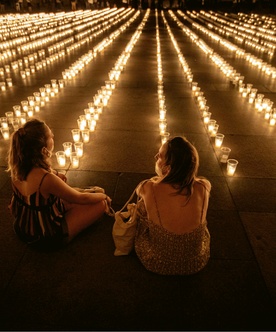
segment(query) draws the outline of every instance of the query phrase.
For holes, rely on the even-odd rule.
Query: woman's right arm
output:
[[[71,187],[60,178],[53,174],[49,173],[44,179],[40,189],[41,193],[46,197],[47,197],[51,194],[60,198],[70,203],[81,204],[83,205],[88,204],[94,204],[103,200],[110,199],[106,194],[100,193],[82,193],[78,191]]]

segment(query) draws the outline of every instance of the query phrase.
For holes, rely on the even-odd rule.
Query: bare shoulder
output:
[[[211,185],[210,181],[205,178],[197,178],[196,183],[205,187],[207,191],[211,191]]]
[[[142,181],[138,184],[138,185],[136,189],[136,193],[140,196],[144,196],[142,195],[145,194],[145,192],[147,192],[154,182],[154,179],[147,179]]]

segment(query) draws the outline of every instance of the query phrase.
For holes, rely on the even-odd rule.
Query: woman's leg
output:
[[[102,201],[95,204],[88,205],[84,205],[70,204],[65,207],[69,210],[65,213],[65,218],[67,223],[68,231],[68,242],[72,240],[74,237],[94,223],[104,214],[106,207],[105,201]]]

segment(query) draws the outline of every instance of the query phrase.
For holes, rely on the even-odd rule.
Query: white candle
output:
[[[71,164],[72,168],[78,168],[79,166],[79,158],[77,154],[77,152],[72,152],[70,156]]]
[[[75,142],[79,142],[80,138],[80,129],[74,129],[70,132],[72,132],[73,141]]]
[[[3,136],[4,140],[8,140],[10,136],[9,132],[9,128],[7,127],[8,128],[3,128],[2,126],[1,131],[1,132]]]
[[[83,142],[77,142],[74,144],[75,152],[76,152],[78,157],[82,157],[83,155]]]
[[[72,150],[72,143],[70,142],[64,142],[63,145],[64,151],[66,156],[69,157],[70,157]]]
[[[56,151],[56,155],[57,161],[59,166],[64,167],[66,163],[66,156],[64,151],[58,151],[57,153]]]
[[[236,170],[236,169],[238,162],[236,159],[228,159],[227,162],[227,175],[232,176],[233,176]]]
[[[89,129],[86,129],[81,131],[82,135],[83,142],[85,143],[89,142],[90,138],[89,131]]]

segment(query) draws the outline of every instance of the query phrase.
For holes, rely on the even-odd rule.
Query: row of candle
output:
[[[161,144],[164,144],[169,138],[170,134],[167,130],[166,108],[164,91],[163,78],[162,58],[161,51],[160,36],[159,31],[158,12],[156,8],[155,10],[156,26],[156,42],[157,70],[157,93],[158,97],[159,119],[159,131],[161,139]]]
[[[88,41],[88,39],[91,40],[108,29],[109,29],[120,21],[124,19],[132,13],[132,11],[128,9],[125,13],[121,9],[115,12],[113,8],[111,13],[105,14],[104,18],[106,23],[103,29],[99,28],[103,25],[99,23],[97,26],[98,31],[94,35],[90,30],[89,36],[84,40],[77,40],[75,43],[73,37],[67,38],[53,45],[48,47],[49,56],[45,58],[45,50],[43,49],[25,56],[21,59],[16,60],[0,68],[0,76],[7,76],[9,79],[11,74],[11,69],[15,72],[20,69],[20,73],[22,80],[39,70],[49,65],[70,53],[74,49],[78,48]],[[41,47],[40,43],[37,41],[32,41],[33,46]],[[32,47],[30,50],[33,52],[36,47]],[[51,39],[55,41],[57,37],[53,38],[51,35]],[[12,50],[11,55],[14,55],[15,50]],[[116,15],[116,20],[111,16]],[[56,48],[57,52],[53,53]],[[97,23],[97,19],[94,23]],[[111,22],[107,24],[109,20]],[[63,38],[60,35],[59,38]]]
[[[220,34],[225,35],[229,38],[230,37],[237,41],[239,43],[243,43],[259,52],[266,54],[270,57],[272,57],[276,48],[276,40],[274,36],[274,41],[271,40],[271,36],[266,33],[262,33],[256,30],[254,25],[250,27],[250,25],[246,23],[246,28],[244,25],[240,25],[244,22],[235,23],[237,22],[231,17],[219,18],[217,14],[201,11],[199,14],[200,17],[208,18],[208,25],[211,26],[210,21],[216,23],[211,27]],[[267,35],[270,38],[267,42]]]
[[[60,80],[53,79],[50,84],[45,84],[45,86],[40,88],[38,92],[34,92],[33,95],[28,97],[27,100],[21,101],[21,105],[14,105],[14,112],[13,121],[10,122],[13,130],[17,130],[19,125],[20,126],[25,123],[27,119],[33,117],[34,113],[39,112],[41,107],[45,106],[45,103],[49,101],[51,96],[52,97],[58,94],[59,90],[65,86],[66,79],[58,79]],[[75,76],[89,61],[87,61],[87,55],[83,56],[71,66],[69,68],[67,71],[71,72],[71,76]],[[2,117],[1,125],[1,129],[2,135],[5,140],[9,139],[10,135],[10,127],[5,125],[4,117]],[[94,122],[100,114],[100,106],[98,106],[96,111],[94,115],[94,120],[89,122],[89,129],[92,129],[95,124]],[[125,27],[131,24],[139,15],[137,12],[130,20],[123,25]],[[110,40],[112,40],[120,34],[112,32]],[[103,103],[106,104],[107,96],[103,97]],[[93,50],[93,55],[98,49],[97,45]],[[121,26],[117,31],[124,31]],[[101,42],[101,47],[99,50],[103,49]],[[87,142],[87,134],[83,136],[86,137]],[[106,43],[105,47],[109,45]],[[13,112],[8,112],[11,114]],[[124,61],[126,57],[125,55]]]
[[[199,87],[198,82],[190,81],[193,77],[191,70],[181,51],[165,18],[163,14],[162,16],[166,27],[176,51],[180,62],[187,80],[191,85],[191,90],[197,104],[202,117],[203,122],[207,131],[210,136],[215,138],[214,145],[217,150],[218,154],[219,162],[227,164],[226,171],[227,175],[232,176],[234,175],[238,162],[236,159],[229,159],[229,155],[231,150],[229,147],[222,146],[224,139],[225,135],[221,133],[218,133],[219,126],[216,120],[211,118],[212,113],[209,110],[209,106],[207,106],[207,101],[201,88]],[[174,16],[170,10],[170,15]]]
[[[276,28],[275,20],[270,16],[261,15],[254,13],[249,14],[241,13],[236,14],[238,15],[228,17],[225,15],[228,21],[229,20],[232,25],[237,23],[237,20],[241,31],[245,31],[247,32],[256,38],[260,38],[266,40],[275,44],[276,42],[276,38],[275,33],[276,31],[275,26]],[[218,18],[223,16],[221,14],[217,15]]]
[[[235,53],[237,55],[242,57],[256,68],[257,68],[263,72],[267,75],[273,77],[271,78],[276,78],[276,68],[274,67],[270,64],[265,62],[261,59],[247,52],[243,49],[237,46],[225,39],[220,37],[216,34],[212,32],[207,28],[205,28],[198,24],[192,21],[194,27],[198,29],[219,43]],[[187,15],[182,17],[184,17],[188,19]],[[220,32],[220,30],[217,31]]]
[[[57,41],[66,37],[75,36],[75,32],[84,30],[99,23],[108,22],[110,17],[115,15],[123,9],[117,10],[114,8],[107,11],[106,10],[98,11],[79,11],[73,16],[69,13],[44,14],[39,16],[33,14],[28,16],[28,26],[31,30],[26,35],[26,30],[29,30],[24,25],[23,14],[17,21],[17,28],[18,34],[14,36],[15,27],[8,24],[13,20],[8,20],[5,28],[6,32],[5,41],[0,42],[0,49],[4,58],[7,58],[16,55],[16,53],[21,54],[37,48],[40,49],[44,46],[52,44],[48,49],[50,55],[55,49],[59,49],[59,43]]]
[[[56,156],[59,167],[65,167],[66,163],[66,158],[70,158],[70,164],[72,168],[78,168],[80,159],[83,155],[83,143],[88,143],[90,139],[90,132],[94,132],[97,121],[105,106],[107,106],[109,99],[110,98],[122,71],[127,63],[133,48],[140,36],[143,28],[149,15],[149,11],[147,11],[142,21],[136,30],[126,48],[118,58],[114,66],[108,74],[109,80],[105,81],[105,86],[101,87],[93,98],[93,101],[88,102],[88,108],[84,108],[84,114],[80,115],[77,120],[78,128],[72,129],[71,131],[73,142],[63,142],[63,151],[57,151]],[[138,11],[128,22],[126,22],[123,29],[121,27],[120,31],[124,31],[126,27],[130,25],[140,14]],[[100,52],[103,48],[95,48]],[[108,42],[104,47],[109,46]],[[114,35],[118,36],[119,32]],[[72,150],[73,146],[75,151]]]
[[[205,51],[209,56],[211,60],[215,63],[226,76],[228,78],[237,86],[239,87],[239,91],[245,99],[248,95],[248,102],[252,104],[257,96],[257,89],[253,88],[252,84],[243,85],[244,80],[244,76],[242,76],[230,65],[220,56],[216,53],[209,47],[207,45],[203,47],[205,43],[197,39],[195,40],[199,47]],[[271,101],[268,102],[268,98],[264,98],[264,103],[260,102],[260,98],[258,98],[255,104],[255,108],[259,111],[257,112],[265,111],[264,118],[268,122],[270,126],[274,126],[276,119],[276,110],[272,108],[273,102]],[[189,35],[187,32],[188,29],[181,24],[183,23],[178,22],[178,25],[183,26],[183,30]],[[265,97],[261,93],[258,97]],[[216,34],[212,34],[214,39]],[[173,17],[177,20],[176,16]],[[221,40],[222,39],[216,39]]]
[[[259,69],[267,75],[273,77],[271,78],[276,78],[276,68],[253,55],[247,52],[243,49],[228,41],[227,40],[220,37],[216,34],[196,23],[193,23],[194,28],[195,27],[217,42],[224,46],[235,53],[236,56],[239,56],[243,58],[251,64],[255,66],[255,67]]]

